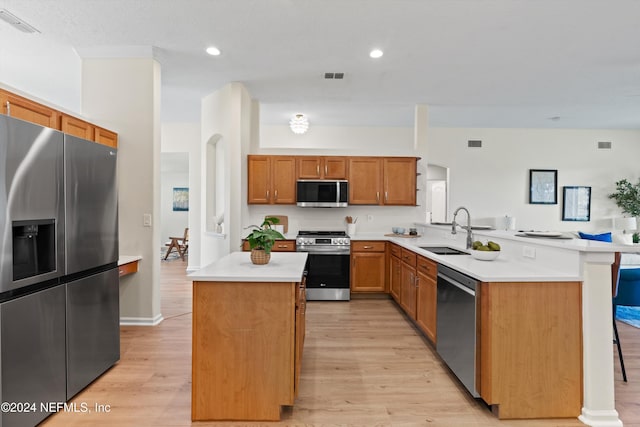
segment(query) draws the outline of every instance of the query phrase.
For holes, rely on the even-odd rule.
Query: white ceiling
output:
[[[285,124],[296,111],[309,115],[310,124],[412,126],[415,104],[428,104],[430,125],[460,127],[524,127],[640,129],[640,0],[629,0],[0,0],[0,5],[42,31],[32,37],[47,37],[85,52],[100,48],[123,49],[133,46],[153,46],[162,68],[162,116],[165,121],[199,121],[200,98],[233,81],[241,81],[261,104],[261,122]],[[324,72],[345,72],[345,80],[324,80]],[[203,49],[213,44],[223,51],[219,57],[208,56]],[[374,60],[367,55],[374,46],[384,50],[384,57]]]

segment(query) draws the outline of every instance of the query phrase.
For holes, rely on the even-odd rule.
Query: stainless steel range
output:
[[[296,251],[308,253],[307,270],[307,284],[306,288],[307,300],[342,301],[350,301],[350,237],[343,231],[299,231],[296,240]]]

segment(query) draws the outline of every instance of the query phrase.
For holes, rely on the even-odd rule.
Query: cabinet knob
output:
[[[10,105],[10,101],[7,100],[6,102],[6,106],[7,116],[11,116]]]
[[[371,249],[374,247],[372,246],[363,246],[363,249]]]
[[[378,204],[380,200],[380,193],[378,192],[376,192],[376,200]]]
[[[385,191],[385,203],[389,202],[388,201],[388,193],[389,192]]]
[[[269,201],[270,199],[270,193],[268,189],[266,192],[266,200]]]
[[[274,193],[274,200],[277,200],[278,198],[278,190],[275,190]]]
[[[326,164],[324,170],[325,175],[329,174],[328,173],[328,167]]]
[[[320,168],[319,163],[316,168],[316,173],[319,177],[320,173]]]

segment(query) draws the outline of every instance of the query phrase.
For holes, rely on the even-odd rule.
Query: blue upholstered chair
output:
[[[613,320],[614,332],[624,381],[626,382],[627,380],[622,351],[616,323],[616,309],[618,305],[623,306],[633,306],[640,307],[640,268],[620,268],[617,274],[617,284],[614,288],[613,293]],[[615,263],[612,272],[614,278],[615,276]]]

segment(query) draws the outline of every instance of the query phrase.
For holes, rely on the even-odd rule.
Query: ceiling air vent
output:
[[[324,73],[324,78],[327,79],[343,79],[344,77],[344,73],[340,72],[326,72],[328,73]]]
[[[468,140],[468,147],[471,148],[481,148],[482,146],[482,141],[480,140]]]
[[[10,24],[19,30],[26,33],[40,33],[40,31],[28,24],[5,9],[0,9],[0,19]]]
[[[604,142],[600,141],[602,142],[598,142],[598,149],[610,149],[612,148],[612,144],[610,141]]]

